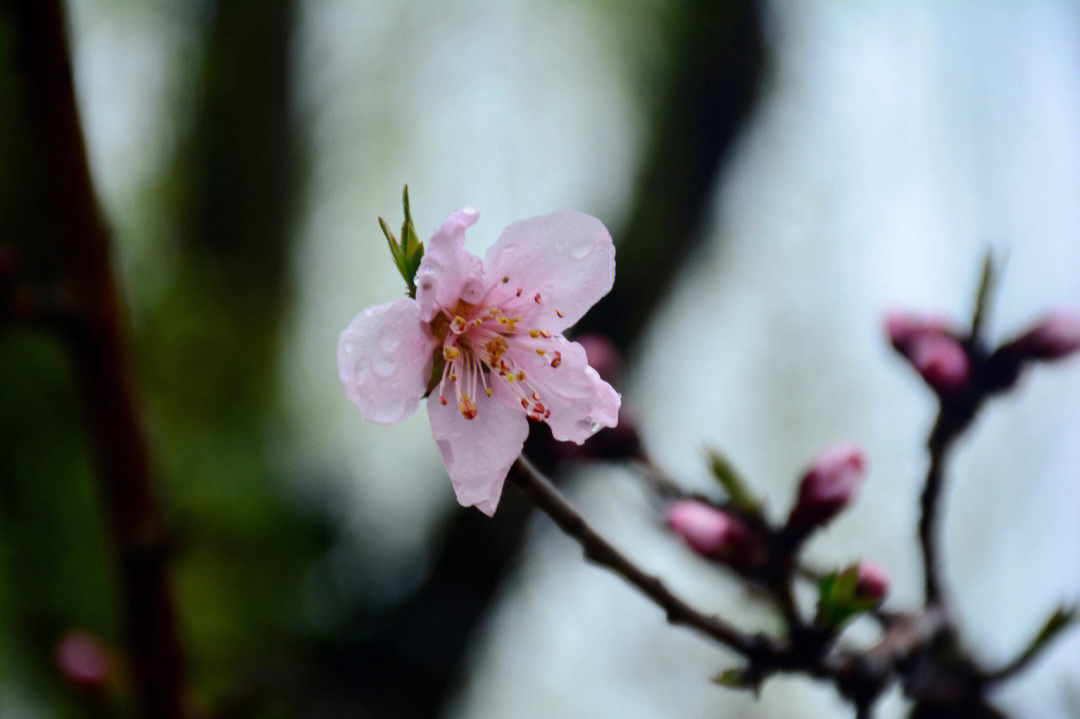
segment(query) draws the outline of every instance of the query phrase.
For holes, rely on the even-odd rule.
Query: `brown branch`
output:
[[[96,464],[101,496],[108,514],[108,525],[118,552],[125,616],[125,640],[135,685],[136,702],[141,715],[158,719],[178,719],[183,716],[182,664],[165,567],[166,530],[156,508],[151,486],[147,446],[138,411],[128,352],[125,314],[109,257],[109,234],[94,195],[76,106],[62,10],[57,0],[16,3],[20,60],[25,70],[27,100],[40,162],[43,210],[47,218],[42,240],[51,247],[59,280],[69,293],[73,314],[57,326],[72,356],[76,382]]]
[[[593,529],[584,518],[523,455],[518,460],[516,466],[518,470],[510,475],[534,505],[553,519],[560,528],[583,547],[586,559],[608,568],[635,586],[664,610],[670,623],[690,627],[717,640],[752,660],[758,657],[765,648],[766,640],[746,634],[715,616],[704,614],[670,592],[658,578],[645,572],[619,551]]]

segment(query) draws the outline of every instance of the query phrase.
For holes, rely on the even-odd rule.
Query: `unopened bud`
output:
[[[939,317],[922,318],[905,312],[891,312],[886,317],[886,330],[893,347],[904,356],[935,391],[942,395],[955,394],[966,386],[971,376],[971,361],[966,350],[957,338],[946,319]]]
[[[885,322],[886,330],[893,347],[906,356],[911,345],[918,338],[929,335],[947,335],[951,334],[950,324],[947,319],[937,316],[925,318],[903,311],[891,311],[886,315]]]
[[[891,579],[881,566],[871,561],[863,561],[856,566],[856,579],[855,594],[856,598],[867,601],[880,602],[884,600],[891,586]]]
[[[1018,359],[1054,360],[1067,357],[1080,349],[1080,312],[1068,309],[1057,309],[1048,313],[1031,329],[1008,345],[1011,353]]]
[[[746,566],[758,563],[764,558],[765,550],[762,540],[746,523],[729,513],[695,500],[680,500],[669,509],[666,519],[668,527],[681,537],[694,551],[703,556],[741,566]]]
[[[577,342],[583,347],[586,353],[588,364],[595,369],[604,380],[610,383],[615,383],[621,371],[622,365],[621,353],[612,341],[604,335],[595,333],[589,333],[576,338]]]
[[[966,350],[953,337],[941,335],[928,335],[916,339],[910,348],[909,360],[930,387],[940,394],[945,395],[955,394],[967,384],[971,374],[971,362]]]
[[[55,661],[62,677],[70,683],[81,689],[94,690],[103,688],[111,678],[113,669],[113,662],[110,652],[101,640],[89,633],[82,631],[74,631],[67,634],[58,642],[55,652]]]
[[[851,443],[839,443],[821,453],[802,479],[796,503],[788,519],[788,527],[800,533],[825,524],[856,498],[863,482],[867,464],[865,455],[861,448]]]

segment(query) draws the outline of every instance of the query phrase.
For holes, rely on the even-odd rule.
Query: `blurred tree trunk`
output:
[[[290,247],[298,186],[297,147],[291,88],[290,49],[295,12],[292,1],[216,0],[209,9],[204,56],[196,72],[195,118],[187,137],[181,142],[172,171],[183,267],[171,297],[161,304],[153,336],[145,343],[151,352],[159,352],[160,379],[166,383],[178,377],[198,376],[201,380],[165,389],[182,407],[178,413],[193,413],[208,422],[236,421],[236,415],[254,412],[271,402],[266,392],[272,385],[280,319],[291,292]],[[177,311],[188,314],[187,322],[168,315]]]
[[[74,394],[80,403],[97,489],[116,554],[123,633],[136,708],[140,716],[181,719],[185,705],[182,662],[165,560],[168,543],[165,526],[158,512],[151,479],[149,455],[131,362],[127,316],[112,265],[110,234],[93,189],[75,95],[63,10],[56,0],[3,4],[5,66],[14,69],[14,85],[4,109],[20,117],[21,146],[16,153],[15,197],[25,191],[24,202],[10,207],[11,235],[19,259],[11,277],[3,279],[3,319],[56,334],[70,358]],[[93,514],[95,509],[74,502],[75,512]],[[42,637],[47,648],[56,637]],[[43,571],[32,562],[28,571]],[[71,620],[57,615],[57,623]]]

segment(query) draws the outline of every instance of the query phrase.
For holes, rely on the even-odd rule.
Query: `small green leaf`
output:
[[[837,629],[854,616],[873,609],[878,603],[878,601],[859,598],[856,593],[858,578],[857,567],[851,567],[841,572],[832,572],[823,577],[819,583],[818,621],[828,628]]]
[[[707,458],[710,471],[724,489],[730,500],[737,508],[749,513],[755,514],[761,511],[761,502],[750,492],[730,461],[718,451],[712,448],[707,448]]]
[[[992,250],[988,249],[984,258],[983,268],[976,296],[971,328],[971,339],[979,339],[982,333],[989,307],[990,296],[996,283],[998,274],[993,258]]]
[[[1039,633],[1031,643],[1029,651],[1036,650],[1053,639],[1059,633],[1078,619],[1078,607],[1073,607],[1059,607],[1055,611],[1048,619]]]
[[[729,668],[712,677],[711,681],[715,684],[730,688],[743,688],[748,686],[746,670],[738,668]]]
[[[379,218],[379,224],[387,240],[394,263],[407,285],[410,297],[416,297],[415,277],[420,265],[424,252],[424,247],[417,235],[412,218],[408,194],[407,184],[404,188],[402,198],[405,218],[402,226],[400,243],[395,237],[384,220]]]

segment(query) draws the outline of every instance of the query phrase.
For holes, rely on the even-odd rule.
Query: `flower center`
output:
[[[523,359],[534,355],[543,358],[544,363],[553,368],[559,367],[562,361],[561,353],[555,349],[554,335],[550,330],[525,326],[525,317],[535,312],[535,305],[544,302],[539,292],[532,297],[522,297],[521,290],[500,305],[469,304],[460,300],[453,308],[445,309],[431,323],[432,331],[441,342],[443,368],[438,387],[438,399],[444,406],[450,402],[447,393],[451,384],[460,413],[465,419],[472,420],[478,415],[477,397],[480,391],[490,398],[498,381],[509,390],[529,418],[540,421],[549,418],[552,412],[544,403],[540,392],[523,366]]]

